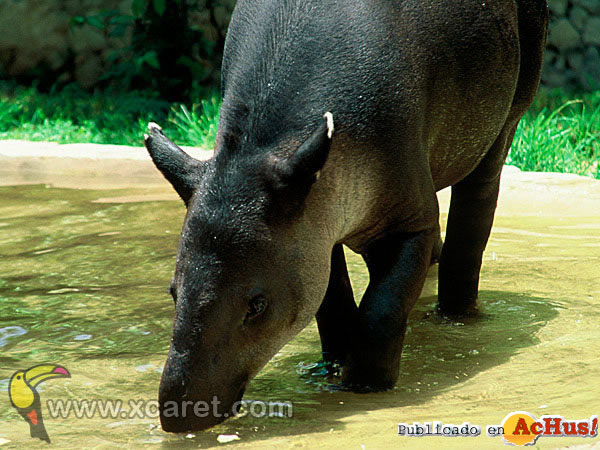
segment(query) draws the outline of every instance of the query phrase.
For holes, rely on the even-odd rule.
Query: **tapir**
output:
[[[176,304],[172,340],[159,388],[160,420],[165,431],[178,432],[206,429],[237,413],[246,385],[279,349],[316,318],[325,361],[339,363],[342,384],[355,392],[391,389],[397,381],[408,314],[418,298],[431,263],[439,260],[438,311],[445,316],[475,314],[481,263],[496,208],[501,171],[519,121],[537,92],[547,32],[547,4],[542,0],[238,0],[227,34],[222,65],[222,105],[213,156],[207,162],[194,159],[169,140],[158,125],[151,124],[144,142],[155,164],[187,205],[170,291]],[[342,245],[363,256],[370,276],[368,287],[358,306],[353,297]],[[451,186],[451,201],[443,246],[440,237],[437,191]],[[190,405],[208,403],[194,411]]]

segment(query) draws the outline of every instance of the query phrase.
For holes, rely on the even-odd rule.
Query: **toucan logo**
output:
[[[39,393],[36,391],[36,387],[43,382],[55,378],[70,378],[70,374],[66,368],[58,365],[46,364],[34,366],[26,370],[20,370],[14,373],[10,379],[8,393],[12,405],[30,426],[30,433],[31,437],[38,438],[50,443],[50,439],[48,435],[43,422],[40,397]]]

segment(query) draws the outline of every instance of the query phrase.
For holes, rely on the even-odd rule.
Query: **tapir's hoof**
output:
[[[476,302],[473,302],[467,306],[461,305],[443,305],[439,303],[437,304],[436,309],[437,312],[442,318],[451,320],[468,318],[472,318],[479,317],[481,314],[477,306]]]
[[[362,366],[362,368],[352,367],[347,366],[342,369],[342,383],[345,389],[354,392],[359,393],[380,392],[389,390],[394,388],[398,375],[397,371],[384,367],[368,367]]]
[[[370,393],[383,392],[388,391],[394,388],[395,383],[381,385],[377,384],[367,384],[348,382],[343,382],[343,390],[361,394],[364,393]]]

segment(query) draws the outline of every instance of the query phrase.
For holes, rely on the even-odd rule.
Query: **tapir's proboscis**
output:
[[[157,125],[151,123],[145,143],[155,163],[186,204],[187,212],[181,233],[171,291],[176,305],[171,345],[160,383],[159,398],[162,428],[171,432],[207,429],[235,413],[249,380],[289,341],[316,317],[325,361],[339,364],[343,386],[359,392],[391,389],[397,381],[408,314],[419,297],[430,264],[439,261],[438,312],[447,317],[475,314],[482,255],[492,227],[502,167],[519,121],[537,92],[548,23],[547,4],[541,0],[238,0],[228,31],[222,66],[222,106],[213,157],[206,161],[195,160],[171,142]],[[363,256],[371,279],[359,306],[354,301],[342,245]],[[452,186],[450,207],[443,246],[440,236],[437,191]],[[178,413],[177,404],[211,403],[210,414]]]

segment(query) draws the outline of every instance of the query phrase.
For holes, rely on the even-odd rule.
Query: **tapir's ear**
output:
[[[155,165],[172,185],[187,206],[196,186],[198,185],[206,167],[206,163],[193,158],[166,137],[161,128],[156,123],[149,123],[148,128],[149,134],[145,135],[145,145]]]
[[[334,131],[334,124],[332,112],[327,112],[323,117],[323,122],[318,128],[299,148],[290,158],[280,163],[279,168],[279,174],[283,182],[291,185],[299,183],[311,185],[317,179],[319,171],[323,168],[328,156]]]

